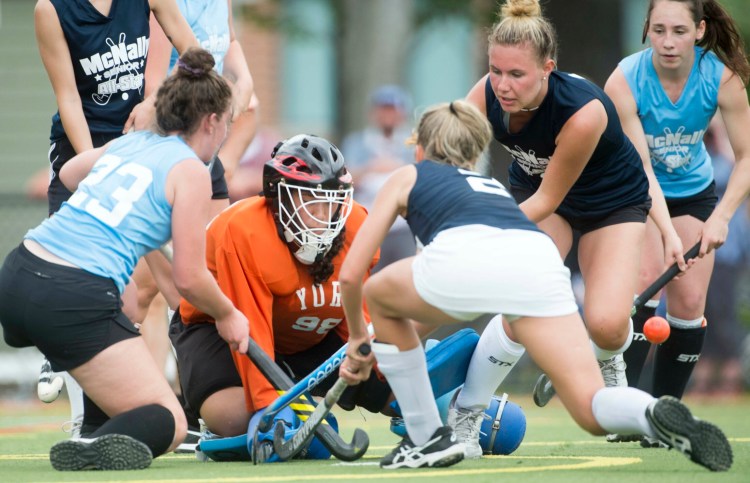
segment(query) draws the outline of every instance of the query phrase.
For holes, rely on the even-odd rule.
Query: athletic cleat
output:
[[[380,461],[380,467],[387,469],[433,467],[446,467],[460,462],[464,457],[464,445],[459,442],[449,425],[438,428],[429,440],[424,445],[416,446],[407,435],[394,450]]]
[[[94,439],[65,440],[54,445],[50,451],[50,461],[54,469],[61,471],[96,470],[133,470],[147,468],[151,463],[153,458],[150,449],[143,443],[126,435],[118,434],[108,434]]]
[[[606,437],[606,441],[610,443],[640,442],[642,440],[643,436],[639,434],[630,434],[626,435],[618,434],[607,434]]]
[[[40,400],[46,403],[50,403],[56,400],[61,392],[64,384],[64,380],[62,376],[56,375],[52,369],[49,361],[45,358],[42,365],[39,376],[37,388],[37,395]]]
[[[622,354],[619,354],[610,359],[602,361],[598,361],[600,368],[606,387],[627,387],[626,366]]]
[[[644,448],[669,448],[669,446],[664,443],[660,442],[658,439],[649,437],[644,435],[640,440],[640,446]]]
[[[70,433],[70,439],[80,439],[81,436],[82,418],[81,419],[68,421],[64,422],[61,427],[62,430],[67,433]]]
[[[533,397],[534,403],[539,407],[545,407],[556,393],[551,381],[547,375],[542,373],[537,380],[533,390]]]
[[[474,410],[456,407],[457,391],[454,396],[449,409],[448,416],[448,424],[453,430],[458,441],[464,445],[464,456],[468,459],[474,459],[481,458],[483,451],[479,441],[480,435],[480,428],[485,418],[485,414],[484,410]]]
[[[683,453],[694,462],[703,466],[712,471],[726,471],[731,467],[733,460],[732,449],[726,437],[720,429],[714,425],[696,418],[691,413],[689,409],[679,400],[670,396],[663,396],[649,405],[646,413],[646,417],[660,442]]]
[[[192,454],[196,452],[196,449],[200,441],[202,433],[193,429],[188,428],[186,436],[182,443],[181,443],[174,449],[174,453],[185,454]]]

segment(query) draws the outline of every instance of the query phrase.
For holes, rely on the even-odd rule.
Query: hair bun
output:
[[[182,54],[177,62],[178,73],[193,78],[199,78],[204,76],[214,69],[215,63],[213,56],[207,50],[196,47],[191,47]]]

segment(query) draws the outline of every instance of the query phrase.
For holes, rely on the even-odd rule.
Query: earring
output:
[[[542,79],[543,81],[547,79],[547,78],[545,75]]]

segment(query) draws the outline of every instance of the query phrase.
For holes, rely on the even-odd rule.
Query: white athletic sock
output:
[[[71,409],[71,421],[74,423],[82,423],[84,414],[83,399],[83,393],[82,389],[75,379],[67,372],[64,372],[63,375]]]
[[[611,359],[615,356],[624,353],[630,346],[632,342],[634,332],[633,323],[632,319],[629,319],[629,332],[624,344],[619,348],[615,350],[606,350],[601,348],[591,339],[591,344],[595,354],[595,357],[600,361],[605,361]]]
[[[592,402],[592,412],[598,424],[610,434],[641,434],[651,437],[656,437],[646,417],[647,408],[656,398],[639,389],[628,387],[606,387],[599,390],[594,396]]]
[[[425,354],[421,346],[408,351],[399,351],[395,345],[373,342],[372,347],[379,369],[386,378],[400,407],[407,431],[413,443],[419,445],[426,443],[434,433],[442,424],[429,380]]]
[[[682,329],[697,329],[702,327],[704,320],[704,316],[702,315],[698,318],[690,320],[677,318],[668,313],[666,315],[666,319],[671,327]]]
[[[526,350],[524,346],[511,340],[505,332],[502,322],[502,315],[497,315],[489,323],[483,332],[473,354],[467,373],[467,377],[455,403],[458,407],[476,410],[487,408],[492,396]]]

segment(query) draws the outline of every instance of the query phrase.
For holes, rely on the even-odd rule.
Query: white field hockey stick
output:
[[[285,432],[285,428],[283,424],[277,424],[274,431],[274,449],[279,458],[285,461],[290,459],[297,455],[301,450],[307,446],[314,436],[317,428],[319,427],[348,386],[345,380],[339,377],[331,389],[328,390],[322,402],[317,406],[313,412],[289,440],[284,440]],[[370,355],[371,350],[371,346],[364,342],[358,349],[359,353],[364,356]]]

